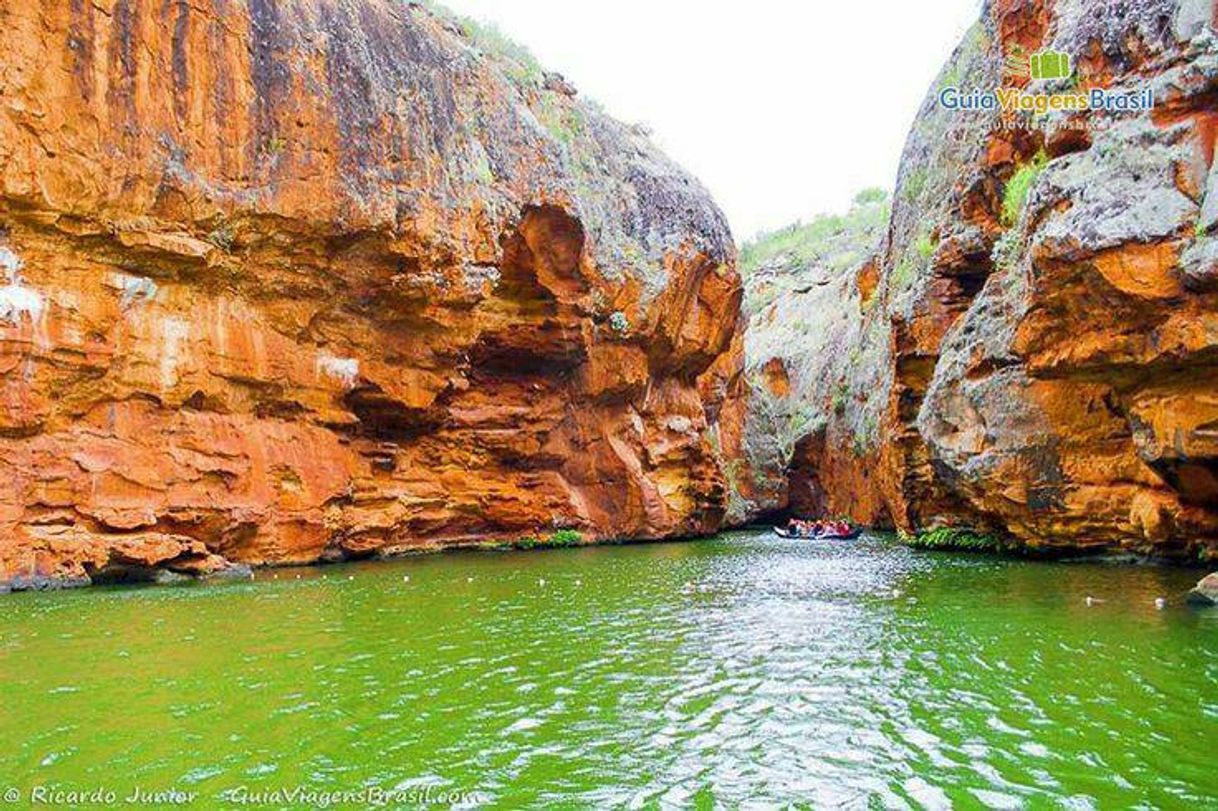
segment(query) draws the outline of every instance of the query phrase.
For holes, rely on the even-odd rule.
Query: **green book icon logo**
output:
[[[1030,71],[1032,78],[1036,80],[1063,79],[1069,78],[1073,72],[1071,62],[1071,58],[1068,54],[1054,51],[1042,51],[1031,56],[1029,60]]]

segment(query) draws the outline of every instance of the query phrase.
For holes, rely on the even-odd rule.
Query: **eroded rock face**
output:
[[[1208,607],[1218,605],[1218,574],[1210,574],[1198,582],[1197,586],[1189,592],[1186,598],[1189,603]]]
[[[739,382],[739,284],[729,230],[701,187],[631,130],[545,77],[524,55],[496,53],[454,24],[414,4],[385,0],[46,3],[0,3],[0,570],[0,582],[81,581],[126,566],[209,573],[228,563],[297,563],[578,528],[592,537],[650,538],[713,532],[723,518],[726,496],[719,458],[706,435]]]
[[[878,268],[869,258],[887,226],[891,207],[883,193],[863,194],[846,215],[820,217],[745,247],[740,260],[746,288],[744,311],[749,323],[745,338],[747,406],[738,432],[729,433],[730,419],[721,427],[739,463],[728,471],[733,493],[729,515],[736,520],[788,510],[804,516],[849,515],[872,526],[889,524],[885,506],[871,477],[876,468],[854,464],[854,454],[865,449],[863,432],[875,429],[878,412],[863,413],[869,379],[875,385],[885,366],[874,351],[863,352],[869,336],[864,332],[880,323],[863,318],[874,307]]]
[[[908,141],[887,232],[870,269],[863,263],[853,280],[842,274],[835,308],[851,316],[816,365],[834,377],[840,356],[870,359],[838,395],[814,387],[801,403],[820,430],[799,441],[809,450],[786,467],[790,482],[813,473],[830,497],[828,507],[867,522],[882,514],[907,531],[950,525],[1011,534],[1032,547],[1123,548],[1181,557],[1218,555],[1218,308],[1215,292],[1215,134],[1218,130],[1218,56],[1213,3],[1161,0],[1114,4],[1088,0],[993,0],[936,82]],[[1153,87],[1157,103],[1153,113],[1052,113],[1026,127],[999,112],[951,112],[937,104],[940,87],[1052,89],[1056,86],[1011,73],[1011,67],[1043,47],[1071,53],[1078,67],[1078,85],[1134,92]],[[1010,191],[1027,186],[1026,200]]]

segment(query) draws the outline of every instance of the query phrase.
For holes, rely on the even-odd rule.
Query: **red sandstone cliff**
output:
[[[205,0],[198,2],[0,0],[0,528],[0,583],[80,582],[119,571],[210,572],[230,565],[306,562],[578,528],[593,537],[656,538],[714,531],[723,518],[726,488],[708,434],[738,384],[740,287],[729,230],[703,190],[632,129],[603,115],[520,53],[493,53],[492,43],[417,5],[391,0]]]
[[[951,526],[1009,535],[1031,548],[1120,549],[1187,557],[1218,557],[1218,171],[1214,162],[1218,114],[1218,44],[1213,0],[1140,0],[1118,4],[1091,0],[994,0],[936,81],[908,140],[888,226],[872,260],[836,265],[815,256],[796,272],[811,281],[778,303],[752,306],[765,287],[750,276],[749,407],[732,432],[750,469],[735,477],[744,515],[794,504],[913,531]],[[1031,121],[997,112],[951,113],[937,103],[939,89],[948,85],[984,89],[1013,85],[1035,90],[1100,87],[1118,91],[1155,90],[1155,111],[1120,115],[1051,113]],[[1072,54],[1078,76],[1056,86],[1009,73],[1042,47]],[[773,337],[803,313],[813,313],[815,338],[798,350]],[[776,476],[765,424],[774,418],[790,433]]]

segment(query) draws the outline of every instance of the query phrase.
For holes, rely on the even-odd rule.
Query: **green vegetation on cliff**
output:
[[[434,0],[424,0],[422,5],[432,12],[456,25],[467,39],[485,56],[489,57],[501,66],[505,74],[519,85],[540,85],[544,79],[545,71],[533,53],[525,46],[508,37],[493,23],[458,14]]]
[[[745,370],[750,406],[744,428],[742,469],[728,475],[731,517],[786,504],[786,475],[801,441],[823,432],[832,422],[839,425],[841,446],[866,450],[877,436],[879,402],[873,403],[868,392],[876,389],[874,375],[884,367],[879,358],[885,347],[862,316],[874,305],[874,284],[863,293],[859,279],[877,251],[888,223],[891,206],[888,194],[879,188],[859,192],[846,214],[823,215],[754,237],[741,248],[740,266],[745,285],[744,311],[750,320],[745,336]]]
[[[1027,163],[1020,166],[1005,186],[1004,192],[1001,218],[1004,225],[1011,227],[1015,225],[1021,217],[1029,192],[1048,162],[1047,154],[1042,150]]]
[[[855,196],[851,209],[844,215],[818,215],[808,223],[798,222],[774,231],[762,233],[745,242],[741,249],[739,262],[742,273],[747,274],[778,258],[784,258],[792,264],[806,267],[820,265],[835,269],[847,268],[861,261],[888,220],[890,209],[887,192],[877,188],[864,190]]]
[[[568,529],[559,530],[544,538],[530,537],[523,538],[508,546],[526,550],[538,548],[568,548],[578,546],[584,543],[584,536],[577,531]]]

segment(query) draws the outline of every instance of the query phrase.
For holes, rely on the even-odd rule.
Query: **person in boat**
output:
[[[816,538],[821,536],[825,531],[824,521],[807,521],[793,518],[789,520],[787,529],[790,534],[796,537],[803,538]]]
[[[792,536],[808,539],[816,539],[824,537],[848,537],[852,531],[850,526],[846,521],[820,519],[813,521],[807,521],[793,518],[788,521],[787,530]]]

